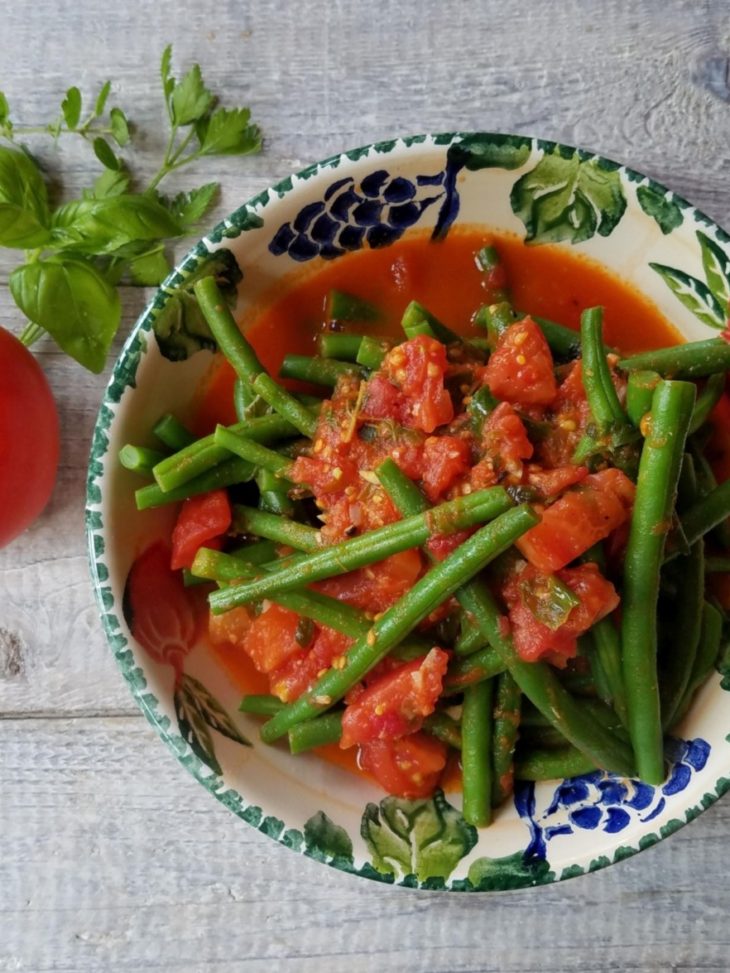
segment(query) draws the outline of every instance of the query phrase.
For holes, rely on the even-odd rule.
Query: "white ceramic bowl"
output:
[[[386,798],[372,785],[311,755],[294,757],[258,742],[257,721],[237,712],[240,694],[202,639],[181,635],[176,644],[143,645],[133,637],[123,611],[124,586],[135,557],[170,528],[171,512],[166,508],[137,513],[133,495],[139,479],[119,466],[116,453],[125,442],[145,442],[155,420],[166,410],[185,416],[191,391],[212,361],[207,351],[176,363],[162,357],[151,327],[157,315],[170,313],[175,294],[222,247],[244,274],[238,289],[238,313],[255,304],[276,282],[301,267],[365,245],[389,246],[412,226],[441,235],[462,222],[562,244],[592,257],[637,287],[690,339],[712,336],[723,326],[730,290],[730,239],[688,203],[638,173],[573,148],[523,137],[481,133],[409,137],[360,148],[312,166],[250,200],[197,244],[163,285],[134,328],[115,367],[96,424],[88,476],[87,527],[92,571],[104,628],[112,652],[141,709],[182,764],[213,795],[245,821],[295,851],[355,874],[405,886],[463,891],[507,889],[551,882],[602,867],[650,846],[696,816],[726,790],[730,781],[730,713],[720,674],[712,675],[669,748],[672,766],[667,783],[657,788],[603,774],[519,787],[513,800],[500,809],[492,826],[478,832],[463,821],[455,795],[415,801]],[[374,201],[375,221],[366,229],[353,223],[352,208],[336,205],[346,192]],[[394,178],[410,181],[413,205],[396,211],[384,194]]]

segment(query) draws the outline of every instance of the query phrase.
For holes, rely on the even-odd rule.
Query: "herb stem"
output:
[[[28,322],[22,333],[20,334],[19,339],[21,343],[27,347],[29,347],[45,333],[45,329],[36,323],[34,322]]]

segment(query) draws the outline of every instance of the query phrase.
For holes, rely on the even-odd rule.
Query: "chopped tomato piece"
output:
[[[210,613],[208,627],[208,631],[211,642],[216,645],[228,643],[241,646],[252,624],[252,617],[246,606],[238,606],[218,615]]]
[[[427,543],[428,550],[438,561],[442,561],[470,536],[474,530],[464,530],[446,534],[438,533],[432,534]]]
[[[294,654],[302,651],[302,647],[296,639],[301,617],[297,613],[276,604],[270,604],[268,608],[254,619],[243,639],[242,647],[252,660],[257,670],[268,674],[281,665]]]
[[[429,500],[434,503],[441,499],[458,478],[468,471],[470,464],[470,447],[464,439],[455,436],[446,435],[436,437],[431,435],[425,441],[423,451],[423,471],[422,480],[424,489]]]
[[[185,567],[190,567],[199,548],[204,545],[212,546],[210,542],[225,533],[230,527],[232,516],[230,503],[226,489],[217,489],[204,494],[186,499],[183,503],[172,534],[172,551],[171,566],[174,570]]]
[[[586,476],[578,486],[566,492],[553,504],[543,511],[541,522],[532,528],[516,541],[516,545],[529,562],[542,571],[551,572],[564,567],[599,541],[605,538],[629,518],[636,487],[622,471],[611,468]]]
[[[391,419],[401,423],[405,421],[408,410],[408,405],[405,395],[384,375],[378,372],[372,376],[368,383],[362,410],[362,414],[367,418],[378,419]]]
[[[574,657],[577,651],[577,637],[618,606],[619,598],[611,582],[604,578],[595,564],[585,564],[557,572],[557,578],[580,599],[580,603],[568,611],[563,624],[552,625],[539,618],[541,605],[535,605],[535,598],[541,590],[549,597],[551,577],[528,565],[511,575],[503,588],[503,594],[509,609],[509,619],[516,651],[526,661],[545,659],[557,665],[564,665],[567,660]]]
[[[454,415],[453,404],[444,384],[444,376],[447,367],[446,350],[443,344],[427,335],[420,335],[397,346],[386,355],[381,368],[382,372],[405,397],[408,405],[407,413],[399,418],[402,423],[430,433],[440,425],[450,422]]]
[[[377,679],[345,709],[342,721],[342,734],[340,745],[343,749],[376,739],[396,739],[420,729],[424,718],[432,713],[442,690],[442,683],[449,659],[448,653],[438,648],[432,648],[426,656],[404,664]]]
[[[710,460],[715,475],[720,483],[730,478],[730,394],[725,393],[720,399],[710,415],[709,421],[712,431],[710,440],[706,448],[706,452]]]
[[[544,469],[537,467],[528,469],[526,478],[529,485],[539,492],[541,499],[548,501],[556,497],[569,487],[575,485],[585,479],[588,474],[587,467],[570,464],[551,469]]]
[[[422,561],[417,549],[409,549],[389,557],[374,565],[358,569],[338,577],[332,577],[316,584],[317,589],[323,592],[369,612],[380,612],[391,606],[411,588],[421,573]]]
[[[430,796],[438,784],[447,761],[447,746],[443,743],[421,731],[393,741],[376,740],[360,745],[358,761],[361,768],[372,776],[388,794],[412,799]]]
[[[515,411],[512,405],[507,402],[501,402],[488,417],[484,425],[482,436],[482,448],[500,466],[510,468],[533,455],[533,446],[528,437],[525,425]]]
[[[329,628],[322,628],[310,648],[293,654],[280,666],[270,673],[271,692],[284,702],[289,702],[296,699],[330,668],[338,657],[344,657],[353,640]]]
[[[528,317],[508,327],[501,335],[485,369],[486,382],[494,395],[504,401],[526,405],[550,405],[555,398],[557,391],[552,355],[546,340],[538,325]]]
[[[309,486],[316,497],[329,493],[339,493],[353,483],[357,482],[358,474],[357,468],[353,462],[338,456],[329,461],[305,456],[298,456],[293,465],[289,477],[293,482]]]

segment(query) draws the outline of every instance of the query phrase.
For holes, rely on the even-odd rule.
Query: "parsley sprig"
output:
[[[166,248],[172,239],[190,234],[213,206],[220,186],[214,181],[168,197],[158,189],[163,180],[190,163],[209,156],[250,154],[261,150],[260,128],[251,122],[249,108],[222,108],[206,86],[197,63],[178,81],[171,73],[172,47],[166,47],[161,60],[162,91],[170,130],[162,162],[147,186],[138,187],[127,160],[118,150],[134,146],[135,126],[118,106],[107,108],[112,84],[105,81],[91,107],[84,116],[82,95],[78,87],[68,88],[56,119],[45,125],[23,126],[14,122],[6,96],[0,91],[0,241],[0,246],[24,251],[24,260],[10,275],[9,284],[14,300],[28,321],[20,340],[29,345],[48,332],[65,352],[91,371],[102,371],[121,318],[120,283],[126,281],[142,285],[158,285],[171,270]],[[89,144],[103,170],[79,198],[52,206],[43,169],[20,139],[40,134],[79,137]]]

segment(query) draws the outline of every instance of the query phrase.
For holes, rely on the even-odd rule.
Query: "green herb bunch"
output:
[[[107,108],[112,83],[105,81],[92,107],[84,117],[81,91],[76,86],[67,89],[57,121],[35,128],[14,123],[6,96],[0,93],[0,246],[24,251],[24,261],[12,273],[8,282],[13,298],[28,322],[20,338],[28,346],[44,333],[51,334],[63,351],[94,373],[102,370],[122,315],[118,285],[125,280],[140,285],[158,285],[171,270],[166,251],[169,240],[190,234],[215,202],[219,184],[211,182],[171,197],[161,193],[158,186],[170,174],[203,157],[250,154],[261,150],[260,128],[251,122],[249,108],[219,108],[216,97],[207,89],[197,63],[178,81],[171,75],[171,46],[166,47],[161,60],[162,91],[170,130],[162,162],[147,187],[137,188],[127,162],[119,152],[132,144],[136,128],[119,107]],[[93,184],[77,198],[52,207],[45,174],[20,138],[45,133],[55,138],[72,134],[88,142],[103,170]]]

